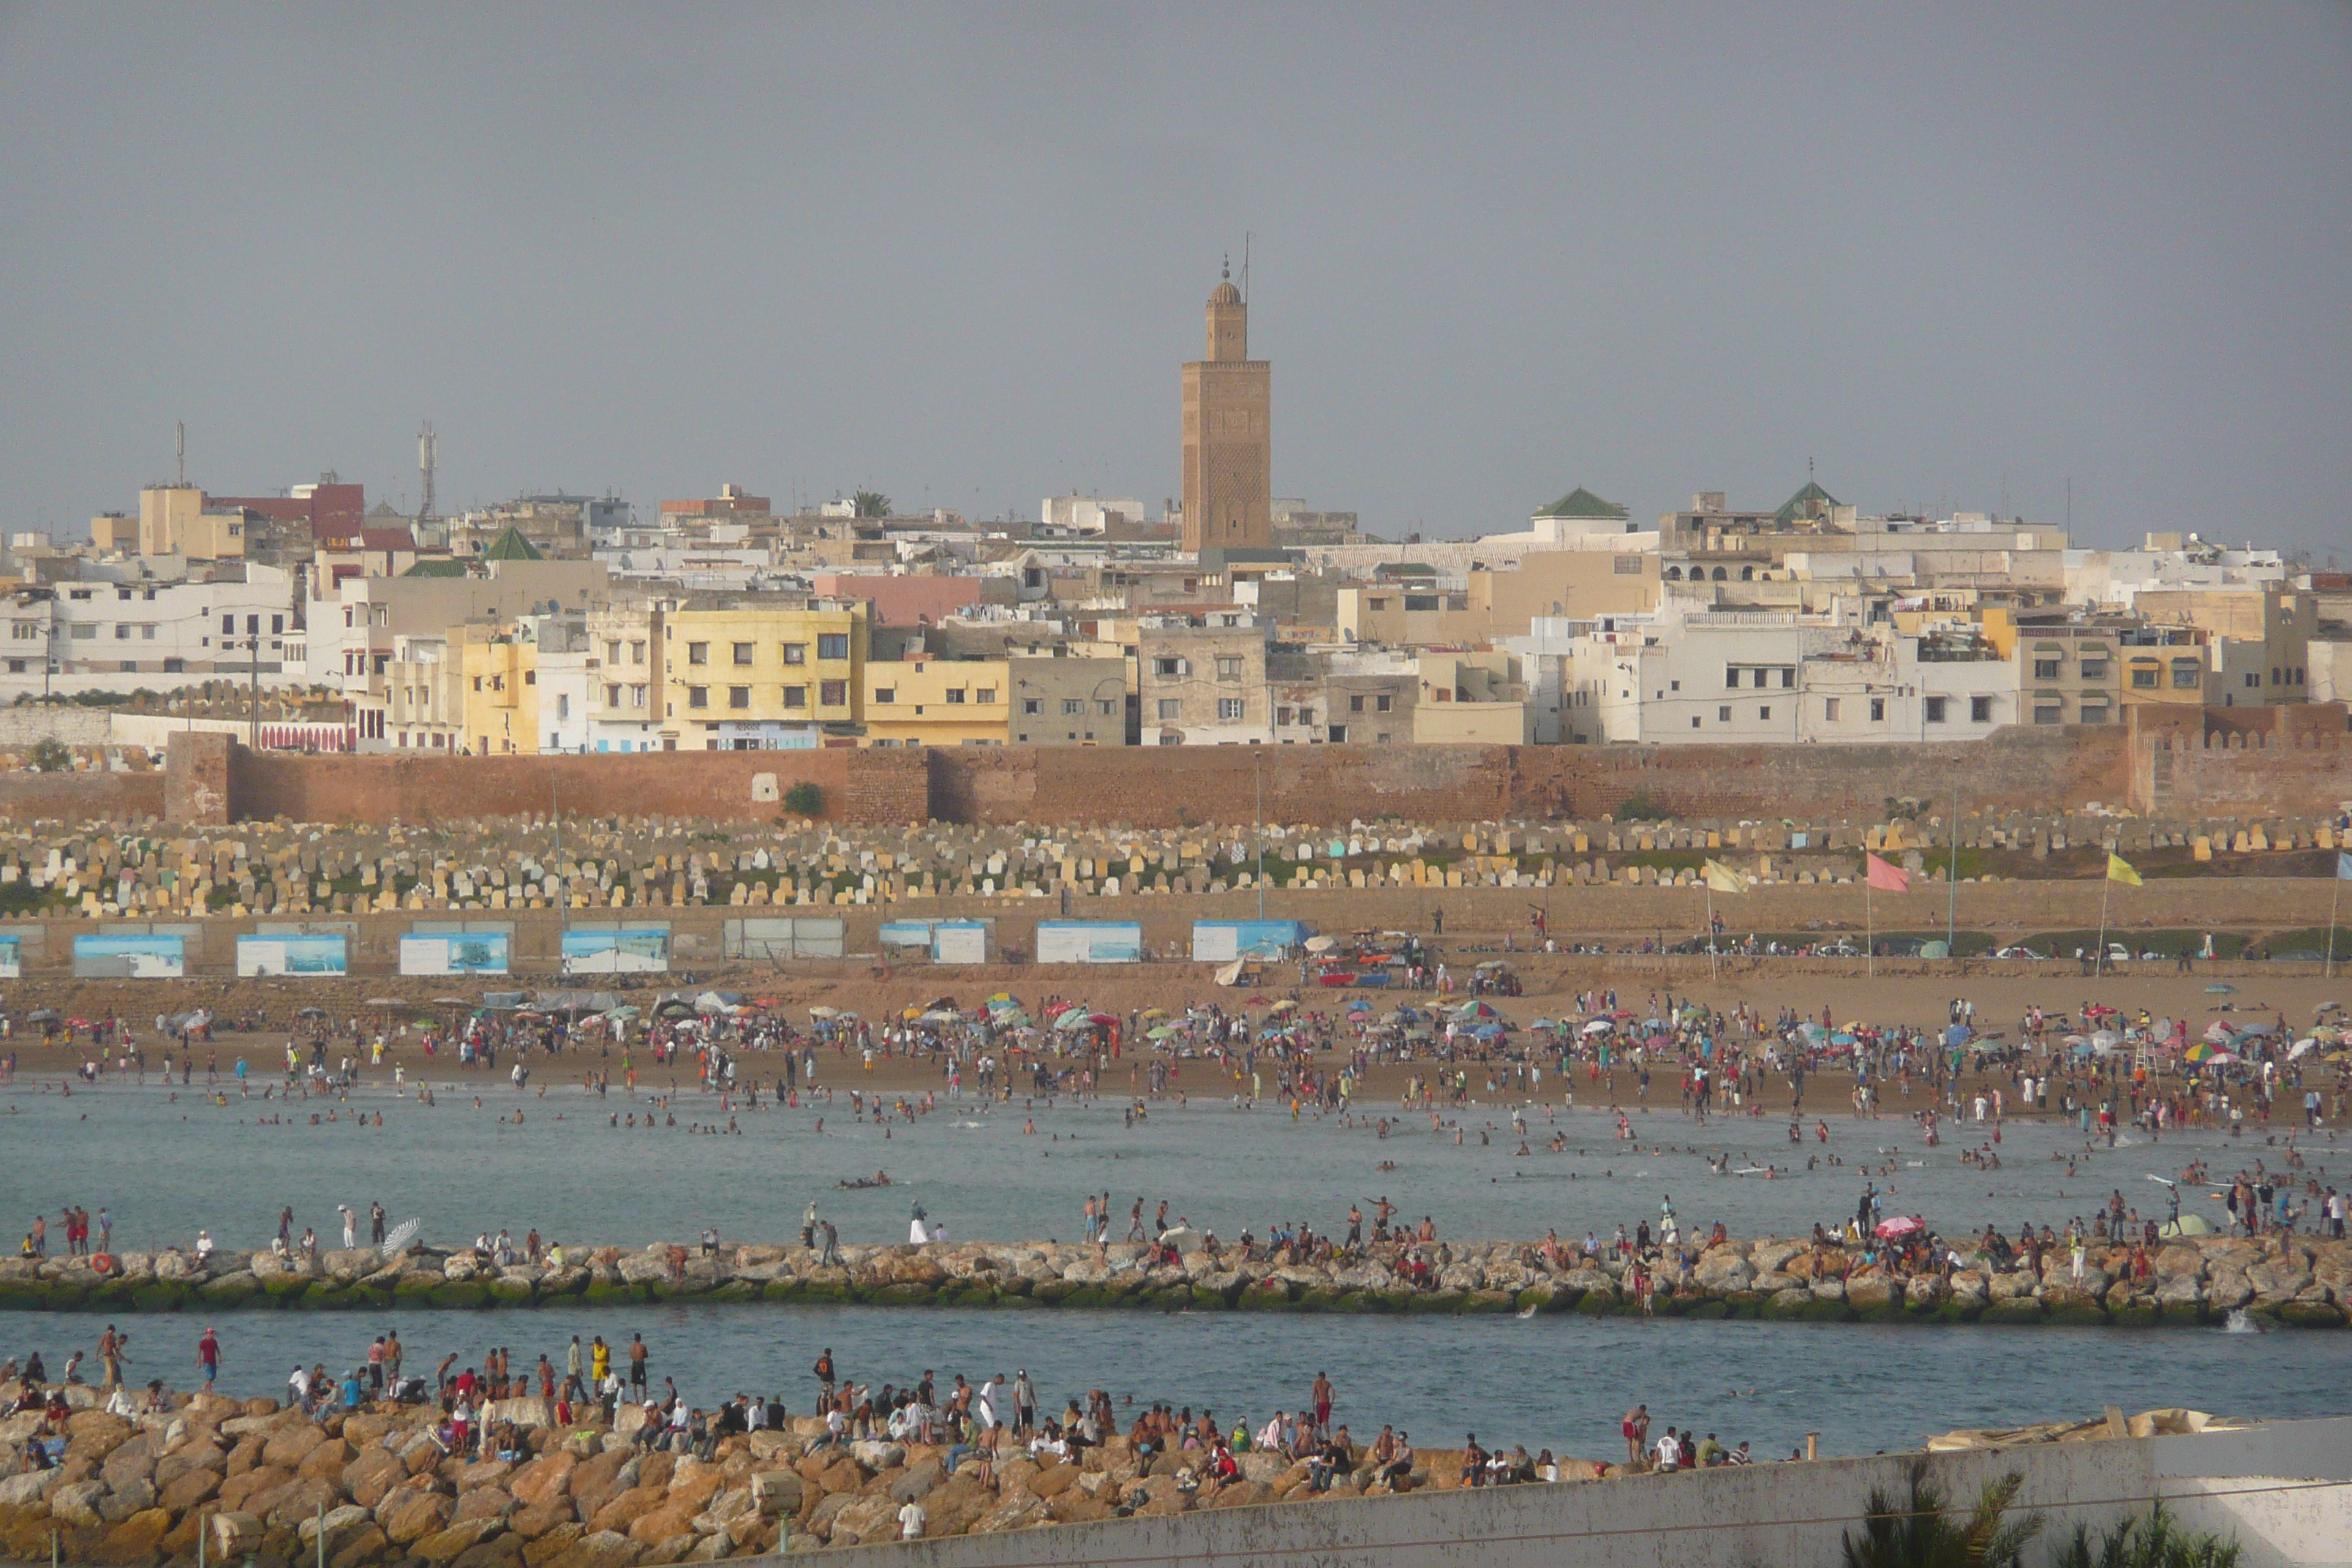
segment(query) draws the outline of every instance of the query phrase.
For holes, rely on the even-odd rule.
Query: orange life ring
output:
[[[116,1262],[110,1254],[96,1254],[91,1257],[90,1266],[94,1273],[105,1275],[113,1273],[117,1267]]]

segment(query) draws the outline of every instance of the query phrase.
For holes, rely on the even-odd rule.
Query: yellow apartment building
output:
[[[1010,661],[916,658],[898,662],[866,664],[863,674],[863,710],[866,744],[877,747],[912,746],[1003,745],[1007,742],[1012,710]]]
[[[660,738],[663,750],[764,749],[779,745],[816,744],[825,727],[859,723],[865,707],[864,677],[868,642],[867,609],[862,601],[821,601],[800,608],[730,599],[706,605],[689,601],[667,609],[660,623]]]
[[[537,645],[507,628],[470,626],[462,628],[457,649],[459,659],[458,693],[464,706],[462,724],[463,749],[473,757],[538,753],[539,719],[536,663]]]

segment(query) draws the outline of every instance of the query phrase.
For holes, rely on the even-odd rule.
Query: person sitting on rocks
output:
[[[1477,1443],[1474,1432],[1466,1435],[1462,1464],[1461,1483],[1465,1488],[1482,1487],[1487,1483],[1486,1466],[1489,1456]]]

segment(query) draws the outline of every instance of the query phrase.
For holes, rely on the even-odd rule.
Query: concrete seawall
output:
[[[1265,1568],[1475,1568],[1535,1562],[1573,1562],[1580,1568],[1744,1568],[1836,1563],[1843,1533],[1857,1533],[1874,1488],[1902,1500],[1914,1455],[1695,1471],[1584,1485],[1531,1486],[1134,1518],[845,1551],[843,1568],[1038,1568],[1054,1565],[1216,1563]],[[2044,1542],[2027,1553],[2037,1562],[2080,1521],[2100,1528],[2144,1512],[2160,1497],[2183,1527],[2237,1538],[2241,1568],[2352,1563],[2352,1418],[2270,1425],[2197,1436],[2055,1444],[1927,1456],[1929,1475],[1963,1510],[1985,1483],[2014,1471],[2023,1479],[2014,1510],[2044,1514]]]
[[[93,1258],[0,1259],[0,1310],[164,1310],[526,1308],[546,1304],[614,1305],[691,1300],[741,1303],[1376,1313],[1564,1312],[1842,1322],[1968,1322],[2137,1327],[2212,1324],[2239,1310],[2296,1328],[2342,1328],[2352,1315],[2352,1243],[2296,1237],[2249,1239],[2206,1237],[2165,1243],[2147,1254],[2147,1272],[2136,1279],[2129,1247],[2095,1246],[2078,1279],[2066,1254],[2051,1253],[2042,1270],[1961,1268],[1949,1275],[1891,1276],[1863,1262],[1858,1249],[1793,1240],[1734,1241],[1654,1259],[1646,1293],[1629,1281],[1620,1260],[1545,1259],[1534,1245],[1507,1242],[1450,1243],[1420,1270],[1391,1243],[1327,1261],[1268,1261],[1197,1251],[1154,1262],[1140,1244],[960,1243],[841,1247],[834,1263],[801,1247],[733,1246],[712,1255],[661,1242],[641,1250],[568,1247],[564,1265],[497,1264],[467,1253],[408,1252],[388,1262],[367,1247],[312,1257],[216,1251],[205,1266],[176,1251]]]

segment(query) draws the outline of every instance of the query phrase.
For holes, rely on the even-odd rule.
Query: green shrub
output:
[[[824,807],[824,795],[821,787],[813,782],[802,781],[791,785],[783,796],[783,804],[789,811],[798,816],[814,817],[821,814]]]

